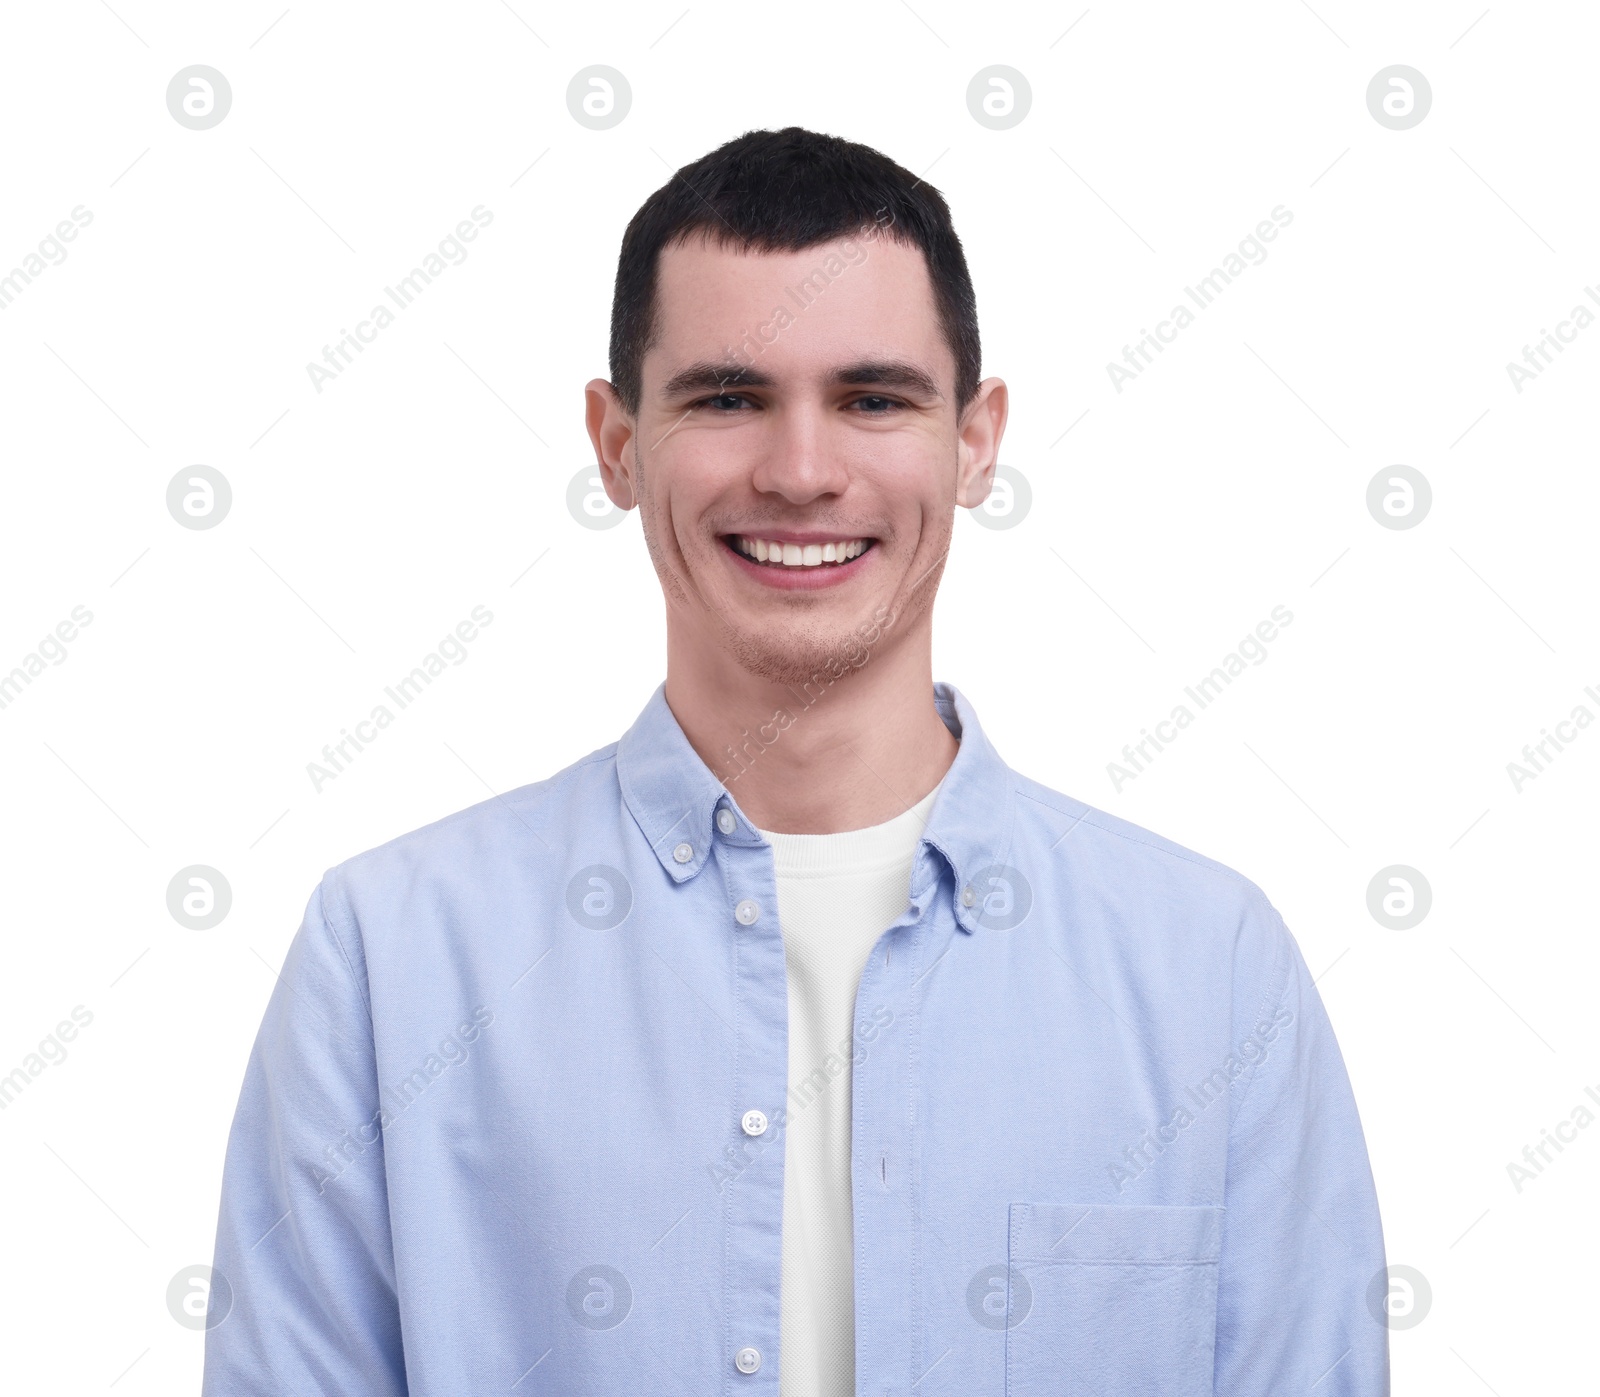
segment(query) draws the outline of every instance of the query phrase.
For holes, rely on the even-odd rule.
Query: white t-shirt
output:
[[[857,988],[866,962],[879,937],[907,908],[916,847],[938,792],[938,788],[891,821],[863,829],[822,835],[761,832],[774,849],[779,914],[788,978],[788,1055],[780,1297],[780,1397],[854,1397],[855,1382],[853,1234],[851,1163],[851,1063]]]

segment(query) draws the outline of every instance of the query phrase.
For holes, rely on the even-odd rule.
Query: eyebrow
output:
[[[721,393],[749,387],[775,387],[776,380],[758,367],[733,361],[719,363],[704,361],[690,365],[671,376],[662,386],[661,397],[670,400],[701,392]],[[905,360],[859,360],[835,369],[825,379],[826,386],[879,386],[896,388],[914,395],[937,401],[944,399],[936,383],[925,371]]]

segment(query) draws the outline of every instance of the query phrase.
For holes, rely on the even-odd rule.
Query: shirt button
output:
[[[976,893],[972,886],[968,885],[962,892],[961,899],[964,906],[971,907],[976,903]]]
[[[758,1370],[761,1364],[761,1353],[753,1347],[740,1348],[735,1357],[735,1364],[740,1373],[753,1374]]]
[[[751,1109],[744,1114],[741,1121],[741,1127],[745,1134],[752,1136],[758,1136],[764,1133],[768,1125],[767,1117],[759,1109]]]
[[[744,899],[736,905],[735,914],[736,918],[741,924],[748,926],[754,923],[760,915],[760,907],[754,900]]]
[[[725,835],[731,835],[737,827],[737,822],[731,811],[724,807],[718,810],[716,819],[719,830]]]
[[[685,842],[677,845],[673,851],[674,860],[681,864],[689,862],[693,856],[693,848],[689,843]]]

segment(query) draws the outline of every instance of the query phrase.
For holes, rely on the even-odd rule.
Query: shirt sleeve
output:
[[[1239,943],[1240,963],[1257,966],[1254,987],[1240,995],[1234,1042],[1241,1057],[1254,1059],[1237,1091],[1230,1126],[1222,1247],[1219,1263],[1214,1391],[1221,1397],[1278,1397],[1290,1391],[1320,1397],[1387,1397],[1390,1391],[1388,1337],[1384,1312],[1369,1309],[1369,1292],[1386,1265],[1380,1218],[1367,1151],[1348,1075],[1328,1016],[1295,940],[1258,888]]]
[[[312,894],[270,999],[249,1059],[226,1150],[205,1349],[203,1397],[278,1397],[287,1393],[338,1393],[345,1397],[402,1397],[406,1391],[371,1023],[359,937],[337,935],[325,911],[327,877]]]

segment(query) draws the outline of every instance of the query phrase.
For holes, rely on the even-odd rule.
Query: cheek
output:
[[[734,516],[750,501],[753,467],[745,461],[745,445],[733,441],[734,433],[709,431],[678,441],[669,440],[655,456],[648,457],[644,480],[658,519],[670,519],[677,535],[685,539],[713,540],[716,520]]]
[[[671,460],[656,459],[648,464],[640,482],[638,505],[641,526],[651,558],[657,569],[683,575],[692,559],[705,557],[711,547],[721,547],[720,543],[705,530],[702,509],[696,506],[698,497],[689,487],[693,475],[688,471],[680,472]]]
[[[933,557],[943,555],[950,547],[953,534],[953,515],[947,506],[928,505],[923,511],[917,522],[918,536],[916,541],[918,549],[929,556],[927,563],[931,564]]]

